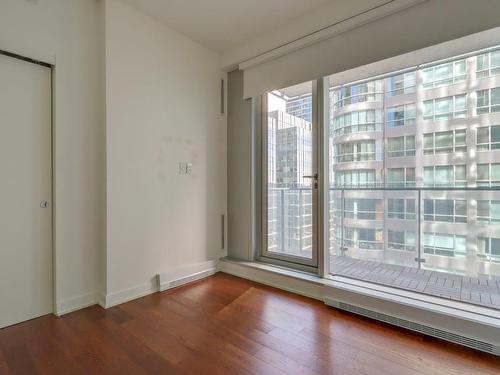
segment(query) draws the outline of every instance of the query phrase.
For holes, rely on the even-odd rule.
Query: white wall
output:
[[[226,163],[225,118],[220,113],[220,82],[221,76],[219,56],[205,48],[118,0],[106,0],[106,108],[107,172],[107,304],[147,293],[155,289],[154,275],[174,268],[218,258],[221,240],[220,215],[225,213],[226,181]],[[178,162],[193,162],[192,175],[178,175]]]
[[[104,231],[103,225],[104,189],[104,136],[103,115],[102,59],[100,34],[102,30],[102,2],[93,0],[1,0],[0,5],[0,49],[16,53],[55,64],[54,128],[55,172],[54,184],[55,200],[55,256],[56,304],[59,311],[95,302],[100,280],[99,258],[103,249]]]

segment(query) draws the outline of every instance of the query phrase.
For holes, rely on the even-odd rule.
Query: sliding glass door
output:
[[[263,98],[263,128],[262,141],[263,169],[262,173],[263,187],[263,245],[262,257],[306,266],[317,267],[318,262],[317,229],[318,183],[317,130],[316,81],[301,84],[267,93]]]

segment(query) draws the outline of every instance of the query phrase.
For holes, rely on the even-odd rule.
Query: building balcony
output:
[[[330,211],[336,214],[330,221],[330,265],[332,274],[353,278],[483,306],[500,309],[500,212],[496,212],[500,206],[500,190],[469,188],[392,188],[375,187],[368,189],[332,189],[329,196],[336,201]],[[377,191],[376,210],[353,210],[345,206],[348,199],[368,198],[363,192],[372,194]],[[430,200],[436,201],[431,210],[423,201]],[[459,199],[460,205],[448,203]]]

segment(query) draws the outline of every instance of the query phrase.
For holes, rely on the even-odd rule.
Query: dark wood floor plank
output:
[[[5,357],[3,351],[0,350],[0,374],[3,374],[8,375],[12,374],[11,370],[10,370]]]
[[[500,358],[492,356],[333,309],[318,301],[224,274],[217,274],[212,277],[165,292],[153,294],[106,310],[95,306],[60,317],[46,316],[0,330],[0,374],[216,374],[269,375],[291,374],[392,375],[500,374]]]
[[[3,351],[5,358],[7,364],[13,373],[21,375],[28,374],[35,374],[37,373],[30,354],[26,346],[21,344],[16,346],[11,346],[7,348]]]

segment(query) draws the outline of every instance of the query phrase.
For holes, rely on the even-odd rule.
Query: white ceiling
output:
[[[203,45],[215,51],[220,52],[237,45],[266,32],[276,29],[285,24],[290,20],[312,11],[335,0],[124,0],[128,3],[147,14],[156,18],[172,28],[184,34]]]

